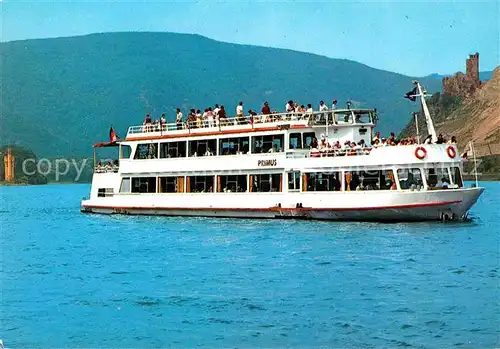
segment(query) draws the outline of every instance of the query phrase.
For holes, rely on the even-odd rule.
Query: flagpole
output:
[[[414,114],[415,120],[416,129],[417,137],[417,143],[420,144],[420,140],[418,124],[418,113],[415,112]]]
[[[475,148],[473,142],[474,141],[470,141],[470,146],[473,153],[474,165],[475,179],[476,183],[476,187],[479,187],[478,182],[477,164],[476,156],[475,152]]]

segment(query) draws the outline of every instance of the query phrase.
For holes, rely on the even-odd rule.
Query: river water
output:
[[[79,212],[80,199],[89,193],[89,185],[54,185],[23,187],[0,187],[1,254],[0,259],[0,336],[6,347],[65,348],[125,347],[130,348],[170,347],[187,348],[198,346],[214,348],[245,347],[343,347],[490,348],[500,346],[500,262],[499,258],[500,182],[485,182],[486,191],[471,212],[472,221],[463,223],[423,223],[401,224],[347,223],[280,220],[248,220],[85,215]]]

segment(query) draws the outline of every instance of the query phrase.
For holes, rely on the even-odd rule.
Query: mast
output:
[[[431,117],[425,100],[426,92],[422,87],[418,81],[414,81],[414,84],[416,84],[416,88],[417,90],[415,96],[420,97],[420,99],[422,107],[425,117],[425,119],[428,131],[428,134],[432,136],[432,141],[433,143],[437,141],[437,137],[433,122]]]
[[[415,119],[415,123],[417,136],[417,143],[420,144],[420,138],[418,124],[418,113],[414,112],[413,114]]]

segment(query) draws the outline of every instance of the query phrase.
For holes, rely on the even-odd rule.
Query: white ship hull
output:
[[[413,221],[436,220],[455,220],[463,218],[482,192],[484,188],[469,188],[467,189],[454,189],[414,192],[379,192],[373,191],[330,193],[253,193],[215,193],[208,198],[206,194],[118,195],[114,197],[82,201],[82,212],[108,214],[149,215],[180,216],[248,218],[283,218],[355,221]]]

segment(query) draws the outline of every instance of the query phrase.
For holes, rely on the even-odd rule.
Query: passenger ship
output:
[[[465,188],[462,179],[462,161],[455,145],[441,144],[420,144],[397,146],[372,147],[371,142],[377,116],[375,109],[357,109],[348,107],[325,112],[272,114],[241,118],[222,119],[200,128],[185,124],[143,125],[130,127],[125,140],[94,144],[94,170],[90,198],[81,202],[81,212],[112,214],[258,218],[284,218],[338,220],[384,221],[458,220],[465,217],[484,189],[477,187]],[[112,166],[96,166],[96,148],[117,146],[119,160]],[[425,101],[425,92],[419,83],[415,81],[415,97],[420,97],[429,133],[435,142],[437,138]],[[364,147],[318,150],[315,146],[315,139],[320,143],[322,139],[343,144],[347,142],[365,143]]]

